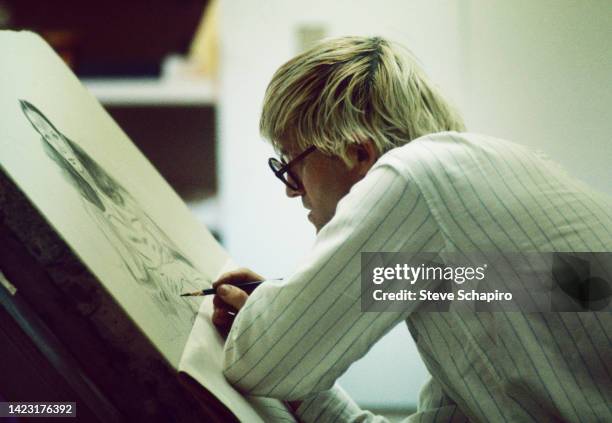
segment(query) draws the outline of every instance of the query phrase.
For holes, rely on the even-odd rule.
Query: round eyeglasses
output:
[[[291,167],[303,160],[311,153],[316,150],[316,146],[310,146],[305,150],[289,162],[287,162],[283,159],[279,160],[275,158],[269,158],[268,163],[275,176],[279,178],[286,186],[295,191],[299,191],[303,188],[301,182],[291,170]]]

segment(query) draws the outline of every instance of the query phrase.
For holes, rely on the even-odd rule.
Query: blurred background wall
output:
[[[608,0],[575,1],[571,0],[412,0],[350,1],[244,0],[118,1],[97,2],[29,0],[0,0],[0,28],[28,28],[38,31],[52,43],[112,115],[209,228],[214,230],[237,263],[273,278],[289,274],[314,241],[314,233],[299,200],[285,198],[283,186],[273,176],[265,162],[274,151],[258,135],[258,119],[265,89],[276,68],[320,38],[347,35],[381,35],[402,43],[416,54],[426,71],[463,113],[469,130],[505,138],[542,150],[579,178],[598,189],[612,194],[612,122],[609,111],[612,106],[612,9]],[[382,410],[406,410],[414,407],[427,374],[405,327],[401,324],[349,369],[340,381],[361,405]]]

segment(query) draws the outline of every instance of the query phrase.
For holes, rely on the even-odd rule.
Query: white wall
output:
[[[266,1],[228,0],[221,5],[221,87],[219,125],[221,228],[227,247],[237,262],[270,277],[277,277],[289,273],[314,240],[314,233],[298,200],[285,198],[283,187],[269,171],[266,161],[273,151],[258,135],[258,118],[265,88],[276,68],[297,53],[295,34],[298,26],[306,24],[324,25],[328,36],[349,35],[382,35],[403,43],[419,57],[428,73],[463,111],[470,129],[511,139],[541,148],[589,183],[610,192],[612,150],[608,138],[612,130],[608,110],[612,103],[610,84],[610,21],[609,2],[547,1],[474,0],[470,1],[322,1],[270,0]],[[397,328],[342,378],[341,383],[362,405],[398,407],[413,405],[426,373],[403,325]]]
[[[539,148],[558,161],[572,173],[600,190],[612,193],[612,55],[612,3],[608,0],[581,1],[563,0],[516,0],[512,1],[471,0],[469,8],[469,19],[466,51],[469,77],[468,97],[464,110],[470,129],[499,136]]]

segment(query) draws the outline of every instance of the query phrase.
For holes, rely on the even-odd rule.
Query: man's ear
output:
[[[377,149],[374,143],[369,139],[367,139],[360,143],[352,146],[354,149],[354,166],[356,170],[360,176],[364,176],[379,158],[379,154]]]

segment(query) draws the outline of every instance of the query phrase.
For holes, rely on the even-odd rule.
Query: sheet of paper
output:
[[[1,63],[0,68],[0,165],[83,262],[112,295],[175,369],[202,300],[180,298],[181,292],[209,287],[213,278],[229,257],[210,234],[192,215],[186,206],[100,105],[45,42],[33,33],[3,31],[0,38]]]
[[[292,415],[282,402],[274,399],[258,397],[243,397],[228,383],[221,372],[223,356],[223,340],[211,323],[212,308],[212,297],[207,296],[202,304],[186,346],[179,366],[179,370],[187,373],[204,386],[215,386],[214,394],[242,421],[249,422],[263,421],[267,422],[278,421],[295,421]],[[218,275],[237,267],[232,261],[228,261]]]

